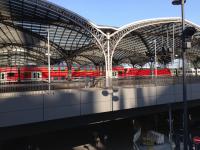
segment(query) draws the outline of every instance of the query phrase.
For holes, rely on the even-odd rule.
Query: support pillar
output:
[[[107,33],[107,38],[106,45],[107,47],[105,49],[105,60],[106,74],[106,88],[108,88],[112,86],[112,52],[111,54],[112,50],[110,44],[110,33]]]
[[[171,104],[169,104],[169,142],[172,143],[172,138],[173,124],[172,115],[172,111]]]
[[[95,64],[95,70],[96,70],[98,74],[96,75],[100,76],[100,66],[97,64]]]
[[[132,67],[134,68],[135,67],[135,63],[131,62]]]
[[[72,61],[68,61],[66,62],[67,64],[68,72],[67,77],[68,81],[71,81],[72,73]]]
[[[17,66],[18,74],[18,82],[21,82],[21,77],[20,66]]]
[[[103,76],[103,65],[100,64],[99,69],[99,75],[100,77]]]

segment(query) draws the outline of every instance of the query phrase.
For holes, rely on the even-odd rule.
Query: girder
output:
[[[46,43],[47,43],[47,38],[39,35],[38,34],[31,31],[23,28],[19,26],[15,26],[14,24],[6,22],[3,22],[1,23],[7,26],[9,26],[20,31],[29,35],[32,37],[33,37]],[[56,50],[57,50],[60,55],[62,55],[62,56],[67,58],[67,56],[64,56],[66,55],[62,52],[62,48],[60,48],[58,44],[57,46],[54,42],[50,41],[50,45]],[[26,41],[25,43],[20,43],[25,45],[24,46],[28,45],[27,44]],[[12,45],[14,45],[16,44],[11,41],[9,42],[14,44]]]
[[[114,46],[113,49],[115,49],[122,38],[126,36],[128,34],[140,28],[144,28],[145,27],[154,25],[159,24],[163,24],[172,22],[174,23],[179,22],[182,20],[179,18],[165,18],[161,19],[154,19],[144,20],[136,22],[123,26],[122,27],[118,29],[119,30],[111,35],[112,39],[112,42]]]
[[[96,39],[98,44],[100,44],[102,39],[104,38],[104,33],[95,26],[97,25],[95,25],[84,18],[66,9],[60,7],[52,3],[46,1],[40,0],[19,0],[19,2],[14,0],[10,0],[12,5],[12,3],[18,6],[16,9],[16,10],[28,7],[33,8],[37,6],[37,10],[36,8],[35,11],[31,12],[30,11],[23,15],[26,16],[33,14],[38,17],[41,18],[42,12],[46,12],[47,16],[46,15],[46,19],[58,20],[62,20],[63,22],[70,21],[79,26],[85,30],[86,30],[92,34],[95,39]],[[25,5],[26,7],[23,6]],[[21,5],[20,3],[21,1]],[[23,5],[22,3],[23,1]],[[13,10],[14,12],[14,9]],[[44,18],[44,15],[43,16]]]

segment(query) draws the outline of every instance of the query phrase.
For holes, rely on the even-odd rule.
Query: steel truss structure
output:
[[[122,63],[127,63],[140,66],[150,62],[154,59],[155,52],[153,40],[157,40],[157,47],[156,51],[159,64],[167,64],[172,61],[175,56],[176,55],[180,57],[181,37],[181,18],[162,18],[138,21],[118,28],[106,26],[98,26],[75,13],[63,8],[44,0],[0,0],[0,66],[11,66],[26,65],[47,64],[47,56],[45,55],[47,52],[47,31],[49,31],[51,60],[51,64],[59,64],[65,62],[69,67],[74,63],[84,65],[92,63],[96,66],[105,66],[106,74],[106,78],[112,78],[112,65],[118,65]],[[191,26],[196,28],[197,32],[192,38],[192,48],[187,51],[189,59],[194,62],[200,62],[200,27],[186,20],[186,26]]]

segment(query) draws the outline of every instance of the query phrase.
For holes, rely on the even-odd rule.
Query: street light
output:
[[[154,43],[154,48],[155,58],[154,62],[155,60],[155,77],[157,77],[157,51],[156,53],[157,49],[157,42],[155,38]]]
[[[183,69],[183,96],[184,108],[183,121],[184,135],[183,139],[184,137],[184,150],[187,150],[188,148],[188,125],[187,108],[187,91],[186,82],[185,63],[186,56],[185,49],[185,42],[184,31],[185,27],[184,16],[184,5],[186,1],[187,0],[172,0],[172,4],[175,5],[181,5],[181,9],[182,29],[182,37],[181,35],[182,41],[182,53]]]

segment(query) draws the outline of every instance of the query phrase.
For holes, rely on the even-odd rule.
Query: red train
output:
[[[0,82],[17,82],[36,81],[47,81],[48,79],[48,70],[47,66],[26,66],[24,67],[0,67]],[[72,71],[68,72],[68,68],[64,66],[60,67],[55,66],[51,67],[51,79],[52,81],[59,80],[67,80],[70,75],[72,79],[76,78],[85,77],[96,77],[105,76],[105,72],[103,71],[97,70],[92,67],[79,69],[81,68],[72,67]],[[126,68],[119,66],[117,67],[113,67],[113,77],[116,78],[130,77],[139,76],[149,76],[153,73],[154,75],[157,71],[157,75],[159,76],[171,76],[171,74],[170,70],[166,68],[164,69],[159,69],[152,71],[149,69]]]
[[[47,81],[48,77],[48,68],[45,66],[38,67],[34,66],[28,66],[24,67],[1,67],[0,70],[0,81],[15,82],[19,81],[23,82],[28,81]],[[67,75],[68,75],[68,71],[66,67],[51,67],[51,80],[65,80]]]
[[[122,77],[120,78],[127,77],[136,77],[134,76],[145,77],[153,75],[151,74],[155,75],[156,74],[158,76],[170,76],[172,75],[170,69],[166,68],[161,68],[163,69],[158,68],[157,70],[146,69],[130,68],[126,68],[119,66],[121,67],[116,66],[118,67],[114,67],[113,70],[113,75],[114,73],[113,77],[119,78]]]

